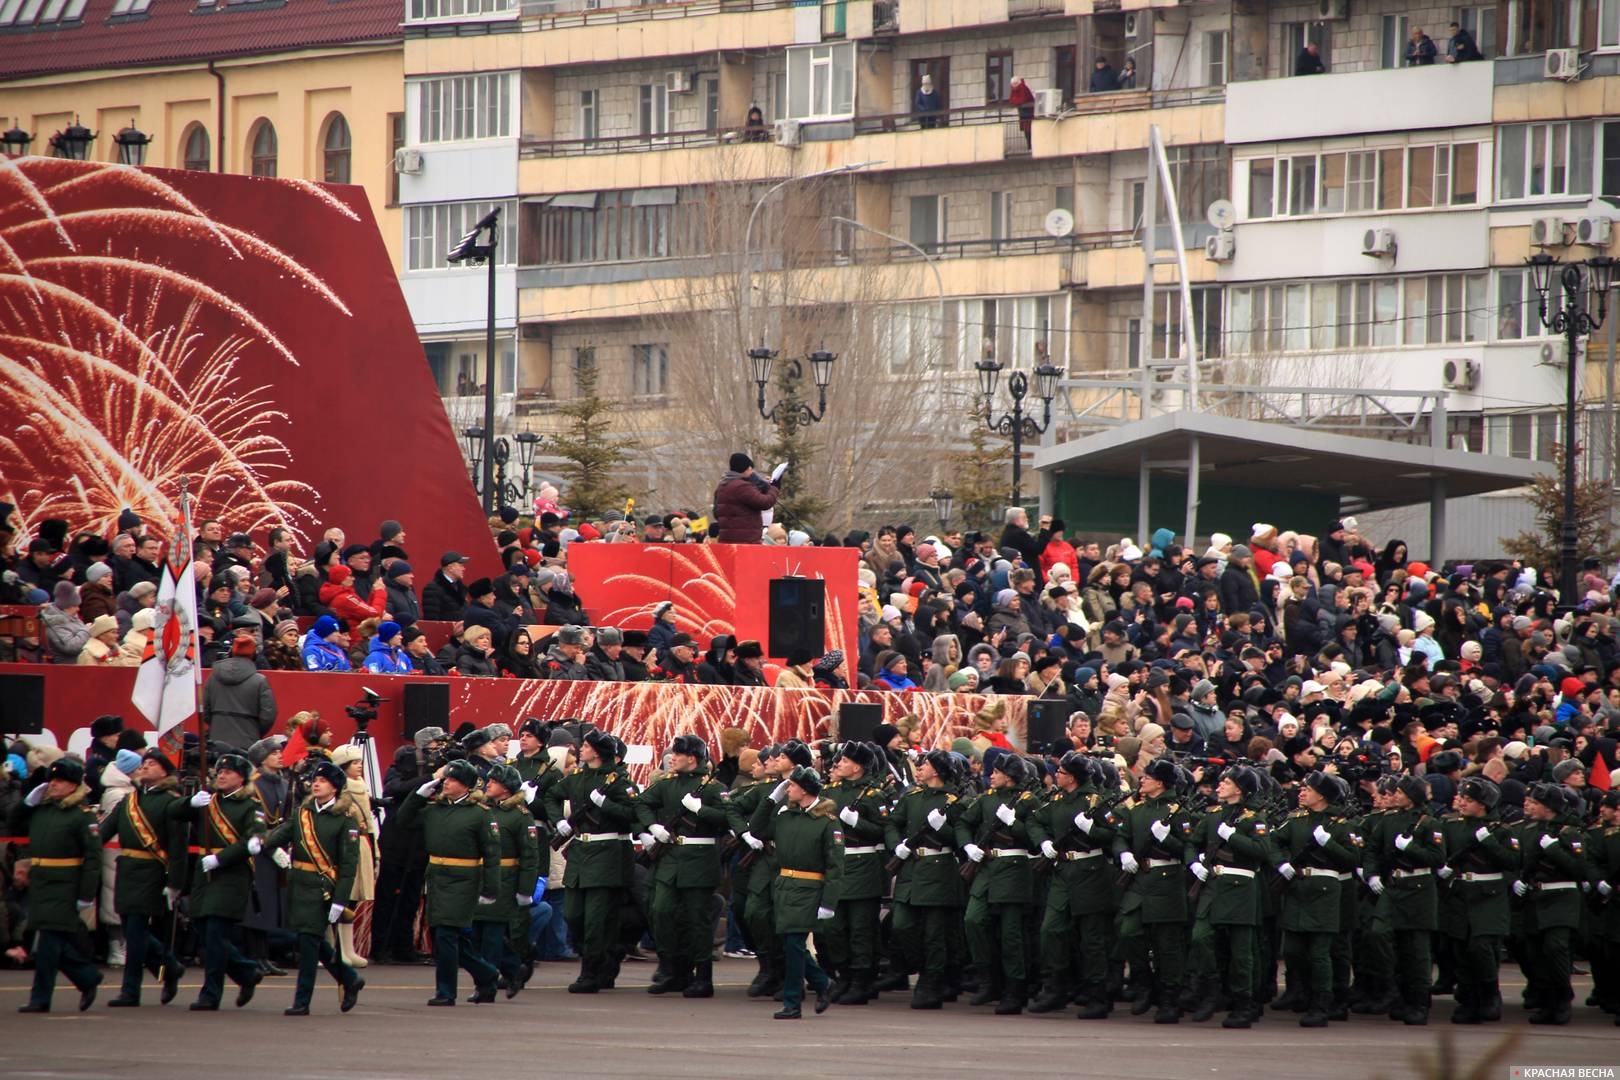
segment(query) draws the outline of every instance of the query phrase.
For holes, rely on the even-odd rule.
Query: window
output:
[[[1204,86],[1221,86],[1226,84],[1227,76],[1228,32],[1224,30],[1206,31],[1204,35]]]
[[[1603,146],[1601,166],[1600,195],[1612,198],[1620,196],[1620,122],[1611,121],[1603,123]]]
[[[1496,7],[1492,6],[1461,7],[1458,11],[1458,22],[1462,28],[1472,34],[1482,55],[1488,58],[1498,54]],[[1620,7],[1615,6],[1614,0],[1602,0],[1603,19],[1611,18],[1611,11],[1620,16]],[[1602,44],[1611,44],[1605,39]]]
[[[526,208],[525,262],[546,265],[625,261],[709,253],[702,202],[690,204],[698,209],[683,218],[676,188],[644,188],[629,190],[557,196],[544,206]]]
[[[149,8],[152,0],[115,0],[112,10],[111,15],[116,16],[143,13]]]
[[[272,124],[267,119],[260,119],[254,127],[250,139],[250,171],[253,176],[273,178],[277,176],[277,164],[278,148],[276,132]]]
[[[1263,219],[1272,217],[1277,213],[1276,194],[1276,176],[1277,162],[1270,158],[1251,160],[1249,168],[1249,217],[1253,219]]]
[[[768,116],[773,122],[788,117],[787,77],[785,72],[774,72],[767,76]]]
[[[950,62],[948,57],[931,57],[911,61],[909,85],[910,96],[906,104],[907,111],[914,111],[917,97],[920,92],[923,76],[932,77],[934,91],[939,97],[939,110],[943,111],[950,107],[949,67]]]
[[[1074,188],[1071,183],[1054,187],[1054,197],[1053,202],[1054,208],[1068,211],[1072,214],[1074,210]]]
[[[1283,38],[1286,46],[1283,61],[1287,66],[1281,74],[1292,75],[1295,60],[1308,43],[1316,43],[1319,56],[1328,71],[1332,70],[1331,50],[1332,44],[1332,24],[1327,22],[1292,22],[1282,24]]]
[[[911,196],[910,203],[910,241],[926,251],[932,251],[946,241],[948,232],[948,197],[944,195]]]
[[[1496,314],[1495,336],[1497,340],[1511,341],[1548,336],[1552,333],[1540,321],[1539,299],[1527,275],[1527,271],[1522,269],[1505,269],[1497,271]]]
[[[1152,357],[1158,361],[1173,363],[1181,359],[1182,322],[1183,318],[1181,294],[1177,288],[1156,291],[1153,326]],[[1191,296],[1195,332],[1199,346],[1207,358],[1221,356],[1221,290],[1217,288],[1193,289]]]
[[[206,129],[200,124],[193,124],[187,130],[182,143],[182,165],[184,169],[195,171],[211,171],[211,151],[210,138]]]
[[[497,206],[502,208],[502,230],[497,246],[497,266],[511,266],[517,263],[517,208],[514,199],[499,202],[483,201],[415,205],[407,207],[407,238],[406,269],[411,270],[441,269],[448,266],[447,257],[451,248],[482,217]]]
[[[1076,99],[1077,79],[1077,48],[1074,44],[1054,47],[1052,54],[1053,76],[1052,86],[1061,91],[1062,102],[1071,103]]]
[[[1310,215],[1316,213],[1317,173],[1316,167],[1317,159],[1315,155],[1292,157],[1287,171],[1289,192],[1287,213],[1293,216]]]
[[[1486,273],[1461,273],[1237,287],[1226,290],[1226,346],[1230,354],[1345,350],[1356,348],[1458,344],[1484,341],[1490,332]],[[1206,339],[1212,343],[1221,330],[1217,315],[1207,311],[1200,315]],[[1213,344],[1205,344],[1207,354],[1214,355]]]
[[[0,27],[49,26],[74,22],[82,18],[88,0],[6,0],[0,3]],[[124,14],[134,10],[144,11],[150,0],[143,0],[137,7],[126,0],[119,0],[125,11],[114,10],[114,14]]]
[[[1409,35],[1409,17],[1404,15],[1382,15],[1381,20],[1380,57],[1380,67],[1384,69],[1402,68]]]
[[[598,91],[594,89],[585,89],[580,92],[579,119],[579,133],[581,140],[588,144],[594,143],[598,136]]]
[[[844,118],[853,115],[856,53],[854,43],[837,43],[832,44],[789,47],[787,51],[787,85],[788,117],[804,119]]]
[[[990,230],[989,237],[993,242],[1009,239],[1012,235],[1013,194],[1009,192],[990,192]]]
[[[1037,362],[1037,345],[1044,347],[1050,356],[1067,356],[1067,349],[1054,347],[1053,336],[1064,332],[1062,321],[1065,304],[1053,304],[1050,297],[1042,295],[965,301],[961,304],[957,332],[958,355],[971,362],[984,358],[997,358],[1010,365],[1033,367]],[[1054,308],[1058,322],[1054,326]]]
[[[1127,185],[1128,204],[1130,212],[1129,220],[1125,223],[1125,227],[1133,231],[1142,229],[1145,218],[1145,181],[1129,181]]]
[[[660,396],[667,394],[668,374],[668,352],[666,344],[639,344],[632,346],[631,364],[632,394],[639,397]]]
[[[351,171],[351,135],[349,125],[341,113],[334,113],[328,118],[323,145],[323,178],[326,183],[345,184],[350,183]]]
[[[1013,57],[1011,50],[995,50],[986,53],[985,69],[986,103],[990,104],[1007,100],[1010,93]]]
[[[1593,172],[1593,125],[1589,122],[1557,122],[1507,125],[1498,128],[1498,198],[1505,200],[1590,195],[1592,188]]]
[[[393,113],[388,115],[390,154],[395,155],[406,146],[406,121],[404,113]],[[390,190],[389,205],[398,205],[400,198],[400,175],[396,170],[388,169]]]
[[[713,133],[719,131],[720,125],[719,113],[720,109],[720,83],[718,78],[706,77],[703,81],[704,119],[704,130]]]
[[[1353,213],[1373,210],[1376,202],[1378,155],[1373,151],[1349,152],[1346,156],[1345,212]]]
[[[670,104],[666,85],[661,82],[642,84],[639,88],[639,134],[645,137],[663,135],[670,130]]]
[[[1230,167],[1225,147],[1218,143],[1167,147],[1167,158],[1182,223],[1201,222],[1206,220],[1207,209],[1214,201],[1227,197],[1229,171]]]
[[[1615,0],[1600,0],[1599,7],[1598,36],[1598,47],[1603,48],[1620,48],[1620,3]],[[1484,51],[1483,42],[1480,48]]]
[[[416,21],[508,13],[516,13],[518,6],[517,0],[409,0],[407,11],[407,21]]]
[[[513,77],[510,72],[480,75],[448,76],[416,81],[418,143],[429,143],[510,137],[512,133],[512,101]]]
[[[1363,213],[1374,209],[1393,210],[1476,205],[1479,200],[1479,143],[1470,142],[1372,150],[1330,151],[1281,159],[1263,158],[1249,159],[1249,219],[1317,214]]]

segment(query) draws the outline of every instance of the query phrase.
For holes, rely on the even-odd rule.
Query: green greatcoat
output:
[[[1188,894],[1184,856],[1193,826],[1171,793],[1165,792],[1153,798],[1139,800],[1121,812],[1122,821],[1113,845],[1116,852],[1130,851],[1138,864],[1121,905],[1122,915],[1138,911],[1144,924],[1186,922]],[[1151,830],[1157,822],[1169,828],[1162,841]]]
[[[1112,913],[1116,906],[1115,877],[1117,870],[1108,857],[1120,830],[1120,822],[1111,809],[1099,809],[1102,797],[1091,785],[1082,785],[1069,793],[1054,790],[1054,796],[1030,814],[1029,829],[1032,846],[1039,848],[1043,841],[1051,841],[1059,853],[1050,889],[1064,891],[1066,902],[1065,910],[1075,915]],[[1090,833],[1083,832],[1073,819],[1083,811],[1094,821]]]
[[[971,801],[955,820],[955,838],[960,849],[971,843],[979,846],[986,854],[969,889],[970,895],[991,904],[1027,904],[1033,901],[1033,860],[1029,857],[1030,839],[1028,820],[1038,805],[1034,793],[1016,788],[993,788]],[[1008,825],[997,814],[1001,805],[1013,807],[1014,821]]]
[[[771,839],[775,844],[779,867],[773,887],[774,928],[778,934],[809,933],[817,928],[818,908],[837,909],[845,861],[843,835],[832,800],[822,798],[808,810],[792,805],[784,806],[773,814],[756,816],[767,835],[754,834],[760,839]],[[789,875],[788,870],[817,877],[800,877]]]
[[[514,793],[502,802],[489,804],[489,816],[499,829],[499,884],[493,905],[478,905],[474,917],[475,921],[510,923],[518,913],[517,894],[532,896],[539,874],[540,856],[539,829],[521,793]]]
[[[699,772],[686,773],[667,773],[649,785],[635,800],[638,829],[646,833],[654,822],[663,826],[672,834],[672,842],[665,845],[653,868],[653,879],[656,883],[680,888],[717,888],[720,881],[720,847],[718,843],[691,844],[682,842],[692,838],[716,840],[726,835],[730,827],[726,812],[727,792],[723,786]],[[695,813],[685,807],[681,798],[694,792],[702,804]]]
[[[1517,837],[1493,816],[1471,818],[1449,813],[1440,821],[1445,847],[1450,856],[1448,877],[1440,899],[1440,927],[1450,937],[1458,939],[1485,936],[1507,936],[1510,930],[1511,912],[1511,882],[1516,878],[1521,861]],[[1481,828],[1486,829],[1486,839],[1480,840],[1477,835]],[[1485,875],[1487,880],[1477,880],[1476,875]]]
[[[164,894],[165,887],[183,889],[186,883],[189,805],[180,795],[176,778],[169,776],[145,788],[132,791],[99,826],[103,844],[116,838],[120,847],[114,893],[114,909],[121,915],[163,916],[169,910]],[[131,799],[137,801],[151,832],[144,838],[132,821]]]
[[[1343,925],[1341,910],[1342,879],[1338,875],[1351,873],[1361,858],[1347,826],[1329,811],[1309,811],[1301,809],[1292,812],[1272,834],[1276,862],[1290,864],[1296,875],[1284,885],[1279,925],[1283,931],[1298,933],[1338,933]],[[1323,846],[1314,838],[1317,827],[1329,834],[1329,842]]]
[[[901,865],[894,887],[894,901],[918,907],[960,907],[963,902],[959,864],[952,851],[953,824],[964,809],[957,797],[944,789],[918,786],[908,789],[899,798],[890,814],[884,841],[891,852],[903,841],[911,850],[911,855]],[[927,823],[927,813],[937,809],[945,813],[946,821],[937,831]]]
[[[29,872],[28,921],[31,928],[76,933],[84,928],[77,905],[80,901],[93,902],[97,897],[101,877],[100,843],[95,833],[96,809],[88,799],[89,786],[83,784],[60,800],[47,799],[34,809],[19,808],[19,814],[26,815],[29,844],[27,855],[34,861]],[[72,865],[42,866],[40,860],[66,860]]]
[[[731,831],[739,836],[751,830],[752,821],[761,806],[767,802],[767,797],[780,781],[774,777],[734,790],[727,801],[726,813]],[[773,888],[778,866],[773,847],[767,847],[759,853],[745,873],[744,891],[751,907],[756,899],[762,901],[768,910],[770,893]],[[764,842],[766,838],[754,832],[755,838]],[[732,888],[737,888],[738,884],[735,880]]]
[[[1274,860],[1267,821],[1253,809],[1230,806],[1206,816],[1202,823],[1206,843],[1205,862],[1210,874],[1203,891],[1208,898],[1207,918],[1211,925],[1260,926],[1262,919],[1259,873]],[[1218,826],[1224,822],[1236,831],[1224,841],[1219,837]],[[1230,873],[1231,868],[1250,870],[1253,874]]]
[[[196,824],[200,856],[195,861],[191,891],[190,912],[194,918],[219,917],[240,921],[246,913],[253,889],[253,859],[247,848],[249,838],[266,836],[265,814],[251,784],[245,784],[227,795],[215,794],[209,806],[198,808],[186,807]],[[202,870],[202,856],[215,855],[220,864],[211,874]]]
[[[288,847],[292,858],[287,928],[302,934],[325,935],[330,924],[329,911],[331,903],[348,903],[359,864],[359,825],[349,812],[353,801],[344,792],[322,810],[312,795],[266,838],[265,849]],[[335,880],[316,871],[319,860],[312,856],[300,825],[306,810],[310,811],[316,842],[336,871]]]
[[[554,827],[566,819],[573,830],[567,849],[567,865],[563,884],[567,888],[626,888],[632,881],[632,846],[627,834],[634,824],[636,787],[621,764],[592,767],[578,766],[544,790],[544,814]],[[601,807],[596,806],[589,795],[600,788],[606,799]],[[620,839],[591,839],[595,837],[624,837]]]
[[[414,791],[400,808],[398,825],[408,830],[421,830],[429,861],[426,871],[427,921],[431,927],[470,927],[480,911],[479,897],[494,897],[497,903],[483,907],[499,908],[501,829],[476,791],[453,801],[440,792],[430,800]],[[471,865],[454,865],[434,860],[447,859]]]
[[[536,795],[529,805],[530,811],[537,820],[545,820],[545,803],[549,793],[564,777],[564,769],[554,764],[545,749],[531,756],[518,755],[511,763],[526,784],[531,783],[535,785]]]
[[[1526,932],[1536,933],[1554,928],[1578,929],[1581,917],[1582,894],[1579,888],[1545,889],[1537,887],[1550,882],[1587,882],[1592,877],[1592,866],[1586,858],[1584,830],[1566,817],[1547,822],[1532,821],[1521,840],[1524,854],[1522,877],[1531,889],[1526,897]],[[1552,843],[1544,843],[1544,838],[1550,838]]]
[[[1368,879],[1378,874],[1384,887],[1379,912],[1387,914],[1391,928],[1396,931],[1435,931],[1438,927],[1438,903],[1437,880],[1432,873],[1397,877],[1394,872],[1437,868],[1445,863],[1446,851],[1440,823],[1415,809],[1391,809],[1383,814],[1370,816],[1366,836],[1364,868]],[[1404,852],[1394,845],[1402,834],[1413,838]]]
[[[857,824],[851,825],[840,817],[838,822],[844,833],[844,870],[840,896],[842,901],[883,898],[886,888],[883,841],[888,814],[888,801],[881,788],[864,778],[853,781],[835,781],[823,787],[822,796],[833,801],[835,813],[852,807],[858,815]],[[870,847],[875,850],[857,853],[850,849]]]

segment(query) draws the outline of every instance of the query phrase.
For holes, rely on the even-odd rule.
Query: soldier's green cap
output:
[[[807,766],[798,766],[788,775],[788,780],[798,786],[811,795],[819,795],[822,785],[821,779],[814,769]]]
[[[510,794],[516,793],[523,783],[521,774],[509,764],[497,764],[490,768],[486,776],[486,782],[500,784]]]

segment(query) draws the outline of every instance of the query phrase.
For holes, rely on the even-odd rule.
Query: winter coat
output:
[[[100,902],[97,910],[99,921],[105,925],[118,925],[122,922],[114,907],[114,896],[117,858],[120,852],[119,848],[106,847],[101,849],[101,885]],[[109,765],[101,772],[101,785],[102,789],[98,810],[99,819],[104,820],[117,808],[118,804],[134,790],[133,779],[114,766]]]
[[[375,899],[378,827],[366,781],[350,777],[345,788],[345,794],[350,803],[349,813],[359,827],[359,861],[350,900],[355,903]]]
[[[411,661],[402,648],[389,646],[377,637],[373,637],[364,664],[365,671],[377,674],[410,674],[414,670]]]
[[[89,626],[74,612],[64,611],[52,604],[47,604],[40,609],[39,618],[46,631],[46,641],[51,661],[56,663],[71,664],[76,662],[79,654],[90,639]]]
[[[215,663],[203,688],[202,713],[204,722],[208,727],[210,740],[243,751],[268,734],[275,721],[277,709],[275,699],[266,677],[257,671],[252,658],[231,656]]]
[[[1009,605],[996,605],[987,626],[986,633],[991,636],[998,629],[1004,627],[1008,630],[1008,640],[1015,641],[1022,635],[1031,632],[1030,625],[1022,611],[1013,611]]]
[[[495,677],[497,673],[493,661],[481,651],[463,643],[455,653],[455,669],[458,674],[469,676]]]
[[[386,610],[386,593],[384,589],[372,589],[364,600],[353,587],[329,582],[319,587],[319,601],[328,607],[335,616],[348,621],[351,627],[357,627],[359,623],[369,618],[381,618]]]
[[[387,610],[394,620],[404,627],[409,627],[422,618],[420,605],[413,591],[396,579],[387,579],[385,585]]]
[[[1033,568],[1039,564],[1039,555],[1037,542],[1026,528],[1008,523],[1004,528],[998,543],[998,548],[1010,547],[1018,551],[1022,560],[1026,566]]]
[[[746,478],[735,472],[726,471],[714,494],[714,520],[719,526],[718,541],[722,543],[759,544],[762,536],[761,512],[776,506],[780,490],[772,484],[761,490],[751,478]]]
[[[115,600],[111,588],[106,584],[107,578],[100,581],[87,583],[81,586],[80,594],[81,598],[80,619],[88,625],[101,615],[114,615],[116,610]]]
[[[546,607],[542,615],[545,624],[557,626],[586,624],[588,621],[580,599],[573,593],[553,589],[546,593]]]
[[[1219,579],[1222,610],[1228,615],[1248,611],[1260,602],[1257,588],[1253,577],[1249,571],[1234,564],[1228,564]]]
[[[459,619],[467,604],[466,584],[461,581],[453,581],[446,577],[441,570],[434,575],[422,592],[420,611],[422,620],[454,621]]]
[[[331,613],[329,609],[320,601],[319,594],[323,582],[318,570],[313,562],[305,562],[293,574],[293,605],[295,613],[302,616],[317,616]]]

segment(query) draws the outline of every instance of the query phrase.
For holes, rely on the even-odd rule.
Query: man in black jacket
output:
[[[585,658],[585,667],[588,679],[595,681],[626,681],[625,665],[622,658],[624,642],[623,633],[616,627],[603,627],[596,631],[596,642]]]
[[[1039,568],[1039,554],[1035,539],[1028,531],[1029,520],[1027,511],[1021,507],[1009,507],[1006,512],[1004,528],[998,547],[1016,549],[1025,565],[1031,568]]]
[[[1221,608],[1226,614],[1245,613],[1259,603],[1258,590],[1249,571],[1253,556],[1249,548],[1240,544],[1233,547],[1229,556],[1228,564],[1220,579]]]
[[[384,573],[388,610],[393,619],[403,627],[409,627],[421,618],[421,608],[414,591],[414,573],[410,564],[401,559],[391,563]]]
[[[427,675],[447,675],[446,668],[433,653],[424,632],[418,627],[413,626],[405,629],[402,634],[402,641],[416,673]]]
[[[421,617],[427,620],[451,621],[459,619],[467,605],[467,590],[463,581],[468,557],[458,552],[450,551],[441,556],[439,571],[425,587],[422,594]]]

